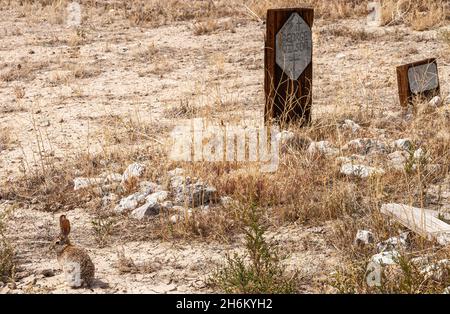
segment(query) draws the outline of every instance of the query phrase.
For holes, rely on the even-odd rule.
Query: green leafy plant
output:
[[[273,244],[267,242],[264,236],[266,229],[261,222],[261,215],[253,205],[248,212],[248,217],[246,221],[246,227],[244,227],[246,246],[246,254],[242,255],[235,254],[232,256],[228,255],[224,266],[215,271],[211,279],[212,284],[227,293],[296,293],[297,272],[290,276],[285,273],[285,269],[281,262],[282,258],[277,249]]]

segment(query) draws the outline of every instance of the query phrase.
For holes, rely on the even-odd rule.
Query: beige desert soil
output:
[[[230,120],[235,116],[249,120],[261,120],[263,112],[263,53],[265,24],[245,18],[222,18],[218,25],[234,24],[234,30],[224,28],[205,35],[194,35],[193,21],[177,22],[154,28],[130,25],[128,21],[110,12],[111,24],[96,22],[101,18],[93,15],[84,22],[86,33],[81,44],[72,46],[71,41],[77,33],[64,25],[29,20],[12,9],[0,11],[0,72],[5,73],[20,64],[22,69],[32,68],[30,75],[15,81],[0,81],[0,127],[9,129],[13,143],[0,152],[0,179],[5,185],[21,173],[24,166],[35,167],[39,153],[36,129],[43,135],[46,151],[56,157],[63,157],[87,149],[94,152],[102,149],[101,138],[95,136],[108,128],[111,117],[135,117],[141,124],[174,126],[178,122],[167,114],[167,108],[175,108],[183,102],[198,106],[208,106]],[[216,265],[224,261],[226,254],[243,250],[243,240],[239,237],[228,244],[195,240],[164,240],[127,241],[116,235],[112,244],[101,249],[93,240],[91,227],[92,214],[81,207],[69,212],[73,224],[73,240],[88,250],[96,266],[98,281],[92,289],[71,289],[67,287],[54,255],[49,250],[50,241],[58,232],[56,223],[58,215],[27,208],[18,208],[10,201],[0,200],[1,208],[15,207],[8,223],[7,235],[14,244],[20,266],[15,292],[122,293],[142,292],[151,293],[210,292],[207,280]],[[417,33],[403,25],[367,28],[365,18],[333,21],[316,19],[313,28],[314,53],[313,120],[343,109],[360,107],[382,112],[399,111],[395,69],[397,65],[430,57],[438,57],[442,94],[447,95],[450,88],[450,59],[438,35],[442,28]],[[269,238],[275,240],[290,255],[286,262],[288,269],[299,270],[303,292],[332,291],[323,282],[339,262],[339,252],[326,241],[324,235],[329,230],[326,225],[313,228],[292,224],[270,230]],[[147,265],[147,271],[119,273],[117,251],[123,249],[126,256],[133,259],[136,265]],[[88,74],[74,79],[61,79],[73,66],[82,69]],[[365,31],[372,37],[366,40],[338,31],[347,28]],[[40,274],[45,269],[55,270],[55,276],[45,277]],[[24,98],[15,97],[16,87],[24,88]],[[156,141],[166,141],[165,135],[154,131]],[[155,139],[150,139],[144,144],[153,145]]]

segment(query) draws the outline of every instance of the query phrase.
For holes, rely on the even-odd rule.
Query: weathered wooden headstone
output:
[[[265,95],[266,99],[265,110],[265,122],[277,122],[282,123],[297,122],[302,125],[311,121],[312,87],[312,28],[314,12],[312,8],[292,8],[290,9],[271,9],[267,10],[265,53]]]
[[[416,96],[423,97],[429,99],[439,94],[440,88],[436,58],[431,58],[412,63],[407,64],[397,67],[397,78],[400,102],[402,106],[406,106],[411,103],[412,99]]]

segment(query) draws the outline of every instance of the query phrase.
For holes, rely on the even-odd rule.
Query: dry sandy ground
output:
[[[265,25],[254,21],[234,19],[235,31],[223,30],[200,36],[194,34],[191,22],[181,22],[155,28],[134,27],[114,16],[111,25],[97,24],[94,17],[89,23],[83,44],[77,50],[69,43],[75,32],[62,25],[30,22],[13,11],[2,11],[0,25],[0,70],[5,72],[18,65],[35,68],[32,75],[12,82],[0,82],[0,125],[10,129],[14,141],[7,149],[0,151],[0,177],[3,182],[18,175],[24,162],[32,167],[38,154],[37,129],[43,135],[46,152],[59,157],[88,148],[93,152],[102,148],[101,140],[92,135],[107,131],[109,118],[116,116],[138,117],[142,124],[173,126],[175,122],[166,115],[166,108],[179,106],[182,101],[197,106],[211,106],[214,114],[223,112],[249,120],[261,120],[263,112],[263,44]],[[55,258],[48,250],[49,241],[56,233],[57,215],[16,207],[7,233],[16,245],[21,268],[16,292],[74,292],[78,293],[127,292],[167,293],[174,292],[207,292],[211,290],[205,283],[214,266],[223,261],[227,252],[242,250],[242,240],[227,245],[194,241],[173,241],[118,242],[105,248],[98,248],[86,226],[90,226],[91,215],[81,208],[70,212],[73,223],[73,239],[88,249],[96,265],[99,282],[92,290],[72,290],[66,287]],[[342,104],[382,111],[394,110],[398,104],[396,86],[395,66],[428,57],[437,56],[443,95],[450,90],[450,59],[437,36],[438,30],[415,32],[400,26],[367,29],[374,39],[362,40],[343,28],[364,29],[365,19],[334,22],[314,21],[314,67],[313,114],[315,119],[332,110],[341,110]],[[300,270],[305,292],[329,291],[321,282],[338,262],[338,252],[323,240],[327,227],[311,229],[295,224],[271,232],[270,238],[277,240],[291,255],[287,262],[289,268]],[[115,266],[120,245],[136,264],[149,263],[151,269],[145,272],[120,274]],[[71,67],[85,69],[91,77],[61,80]],[[18,86],[25,88],[25,97],[17,99],[13,89]],[[48,278],[39,274],[45,269],[56,269],[56,275]],[[226,25],[229,19],[223,19],[218,22]],[[155,134],[156,139],[164,141],[160,134]],[[10,206],[8,202],[3,202],[2,207]],[[5,287],[2,292],[11,291]]]

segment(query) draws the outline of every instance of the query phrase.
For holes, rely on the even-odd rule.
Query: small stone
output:
[[[139,183],[140,187],[140,192],[146,196],[152,193],[154,193],[161,190],[161,185],[159,185],[153,182],[147,181],[143,181]]]
[[[356,245],[367,245],[374,242],[374,237],[372,232],[365,230],[358,230],[354,241]]]
[[[394,169],[399,170],[403,170],[405,169],[405,165],[407,161],[408,155],[408,153],[404,151],[396,151],[388,155],[389,163],[390,166]]]
[[[169,220],[170,220],[171,223],[175,224],[179,221],[181,220],[181,216],[176,214],[174,215],[172,215]]]
[[[438,107],[442,105],[443,103],[443,102],[440,96],[436,96],[434,97],[429,101],[429,105],[433,107]]]
[[[78,177],[73,180],[74,184],[74,190],[76,191],[82,189],[87,188],[91,186],[97,185],[103,182],[103,179],[99,178],[88,178]]]
[[[161,205],[161,209],[163,209],[167,211],[172,209],[173,208],[173,204],[172,201],[165,201],[160,204]]]
[[[377,248],[378,252],[390,251],[395,250],[402,250],[406,249],[409,244],[409,232],[405,232],[396,237],[392,237],[384,241],[377,244]]]
[[[45,269],[41,271],[41,275],[43,275],[45,277],[51,277],[55,276],[55,274],[53,270],[51,269]]]
[[[360,130],[361,129],[360,125],[359,125],[353,121],[349,119],[347,119],[341,124],[340,128],[346,130],[350,130],[354,133]]]
[[[406,138],[402,139],[399,139],[392,142],[391,145],[394,149],[400,149],[408,151],[413,148],[413,143],[410,139]]]
[[[385,173],[383,169],[371,167],[359,164],[346,163],[341,166],[340,173],[349,176],[353,176],[361,178],[366,178],[375,175],[382,175]]]
[[[437,262],[422,269],[421,272],[425,277],[427,279],[432,279],[440,282],[448,278],[450,270],[450,260],[446,259],[444,259]]]
[[[140,202],[141,202],[145,199],[145,195],[144,195],[140,193],[135,193],[133,194],[121,199],[119,203],[114,209],[115,212],[121,213],[128,210],[132,210],[136,208]]]
[[[123,183],[127,182],[133,178],[137,178],[141,177],[144,173],[145,169],[145,166],[139,163],[132,163],[134,164],[130,164],[124,172],[122,176],[122,183]]]
[[[423,149],[422,148],[418,148],[420,149],[415,150],[414,155],[413,154],[414,159],[419,160],[423,160],[421,159],[425,158],[425,153]]]
[[[375,139],[367,138],[361,138],[359,139],[355,139],[350,141],[342,147],[342,150],[345,151],[350,150],[354,150],[360,154],[367,155],[373,153],[385,153],[387,149],[385,144],[379,140]]]
[[[132,217],[140,220],[146,217],[149,217],[158,215],[160,210],[160,204],[155,200],[151,200],[146,203],[140,207],[132,211],[131,215]]]
[[[212,202],[215,202],[217,192],[215,188],[207,185],[199,180],[195,183],[191,183],[191,179],[189,177],[175,176],[171,178],[171,191],[174,196],[174,204],[179,205],[185,205],[193,207],[196,207],[200,205],[205,205]]]
[[[309,154],[313,155],[314,154],[318,154],[318,153],[326,155],[335,155],[339,153],[339,150],[334,147],[327,141],[320,141],[318,142],[312,142],[309,146],[307,150]]]
[[[118,194],[110,193],[102,197],[102,206],[108,206],[109,204],[117,202],[117,201],[119,198]]]
[[[371,262],[376,263],[382,265],[395,265],[400,257],[400,254],[396,251],[395,250],[391,251],[383,252],[373,255],[371,259]]]
[[[160,191],[153,193],[147,196],[146,199],[148,201],[150,201],[163,202],[167,200],[169,193],[166,191]]]

